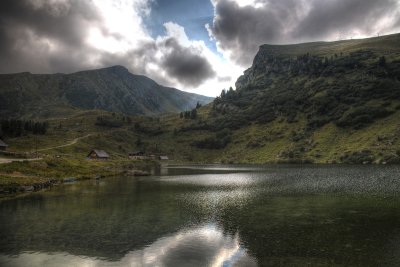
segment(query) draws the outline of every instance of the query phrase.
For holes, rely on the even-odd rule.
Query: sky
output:
[[[0,73],[11,73],[28,71],[32,73],[67,73],[116,65],[123,65],[135,74],[145,75],[163,85],[177,88],[185,91],[212,96],[219,95],[222,89],[234,87],[235,82],[245,69],[249,68],[261,44],[285,44],[316,41],[333,41],[345,39],[372,37],[400,32],[400,0],[137,0],[1,0],[0,5]]]

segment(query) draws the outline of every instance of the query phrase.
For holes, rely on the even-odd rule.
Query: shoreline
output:
[[[142,160],[136,161],[116,159],[108,161],[78,161],[81,163],[83,162],[94,166],[87,166],[86,173],[71,173],[57,169],[55,177],[50,177],[46,175],[40,176],[35,176],[33,172],[26,171],[21,173],[16,166],[16,171],[9,173],[0,173],[0,202],[7,199],[12,199],[23,195],[48,189],[54,186],[67,183],[88,180],[97,180],[109,177],[118,176],[149,176],[153,173],[149,170],[159,168],[166,163],[155,161]],[[180,166],[184,165],[193,166],[201,165],[205,166],[220,165],[235,166],[233,165],[250,166],[294,166],[298,165],[309,166],[353,166],[357,165],[362,166],[392,166],[397,164],[367,163],[369,164],[331,163],[292,162],[281,162],[283,161],[264,163],[227,163],[217,162],[211,163],[197,162],[169,161],[168,166]],[[18,161],[2,164],[3,167],[14,163],[19,165],[24,164],[32,165],[33,169],[38,169],[37,165],[46,164],[46,158],[34,161]],[[68,171],[74,168],[73,164],[69,164]],[[4,183],[4,178],[7,178],[11,181]],[[95,169],[102,165],[102,170]]]
[[[152,175],[148,171],[136,170],[127,171],[125,170],[115,174],[109,175],[98,175],[90,177],[86,176],[80,177],[73,177],[61,179],[51,179],[47,181],[43,182],[39,182],[24,184],[14,183],[6,185],[0,185],[0,203],[5,200],[15,199],[16,198],[33,193],[50,189],[54,186],[84,181],[87,180],[99,180],[119,176],[128,176],[137,177],[148,176]]]
[[[108,177],[125,175],[128,176],[147,176],[151,175],[152,170],[159,168],[162,165],[156,161],[135,161],[123,159],[114,159],[107,161],[91,161],[85,160],[63,159],[47,158],[35,161],[15,161],[10,163],[2,164],[2,169],[0,173],[0,202],[5,199],[15,198],[21,195],[39,191],[50,188],[55,185],[86,180],[96,180]]]

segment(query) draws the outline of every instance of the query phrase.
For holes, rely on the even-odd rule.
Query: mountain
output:
[[[121,66],[115,66],[107,68],[85,71],[69,74],[34,74],[28,73],[6,74],[0,75],[0,115],[4,117],[39,117],[62,116],[76,109],[97,109],[128,114],[145,115],[156,115],[171,112],[178,112],[194,108],[197,102],[204,104],[211,102],[213,98],[185,92],[172,88],[162,86],[144,76],[131,74],[127,69]]]
[[[35,147],[50,148],[46,153],[85,158],[89,149],[94,147],[105,150],[114,156],[124,158],[129,151],[144,151],[151,154],[164,154],[175,160],[187,162],[212,163],[296,163],[303,162],[328,163],[400,163],[400,34],[376,38],[288,45],[262,45],[251,66],[237,81],[235,90],[224,91],[211,103],[185,114],[169,114],[155,118],[131,115],[129,120],[122,114],[113,114],[97,110],[77,112],[72,116],[48,120],[49,125],[47,134],[36,138],[29,134],[14,138],[4,135],[4,139],[10,150],[25,151]],[[43,102],[38,101],[45,95],[50,102],[54,99],[72,107],[68,99],[72,99],[82,106],[92,107],[88,99],[93,95],[83,98],[91,80],[101,80],[102,88],[113,88],[113,84],[102,85],[106,80],[97,78],[100,71],[113,72],[113,68],[86,73],[78,73],[71,76],[85,75],[85,79],[80,80],[77,95],[82,97],[72,97],[68,95],[75,86],[72,82],[60,84],[53,82],[63,75],[53,75],[47,82],[48,92],[35,95],[36,109],[42,108]],[[38,85],[16,76],[33,78],[31,74],[17,74],[9,84],[18,85],[30,92],[37,92]],[[51,94],[52,83],[62,88],[61,95]],[[21,92],[16,98],[13,94],[8,95],[9,101],[24,98]],[[113,79],[118,86],[124,79]],[[94,134],[97,138],[85,138]],[[63,81],[78,80],[70,78]],[[80,140],[76,144],[71,140]]]

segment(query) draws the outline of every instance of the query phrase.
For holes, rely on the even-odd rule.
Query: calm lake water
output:
[[[175,166],[162,169],[160,174],[149,177],[119,177],[61,185],[44,192],[37,192],[26,197],[0,202],[0,266],[190,266],[400,266],[400,167],[394,166],[262,166],[258,167],[209,165],[205,166]]]

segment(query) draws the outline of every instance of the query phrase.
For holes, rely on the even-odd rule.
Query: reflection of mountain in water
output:
[[[400,238],[400,168],[396,166],[304,166],[269,166],[252,170],[235,169],[227,170],[191,171],[174,170],[165,176],[108,178],[97,183],[91,181],[61,186],[46,192],[32,194],[28,197],[0,203],[0,254],[17,256],[16,260],[48,261],[82,262],[88,262],[100,266],[139,261],[138,266],[150,259],[179,267],[179,261],[202,265],[226,261],[225,265],[246,261],[245,266],[255,261],[262,266],[400,266],[400,256],[398,249]],[[23,253],[27,251],[41,251],[39,257]]]
[[[7,266],[38,266],[45,267],[56,266],[60,267],[79,266],[109,266],[111,267],[128,266],[210,266],[214,267],[221,266],[257,266],[256,260],[247,254],[245,249],[240,246],[238,236],[226,235],[219,229],[214,224],[182,230],[176,233],[159,239],[155,242],[142,249],[129,252],[120,260],[116,261],[94,258],[90,258],[83,256],[76,256],[64,253],[24,253],[16,257],[10,257],[0,256],[0,264]]]

